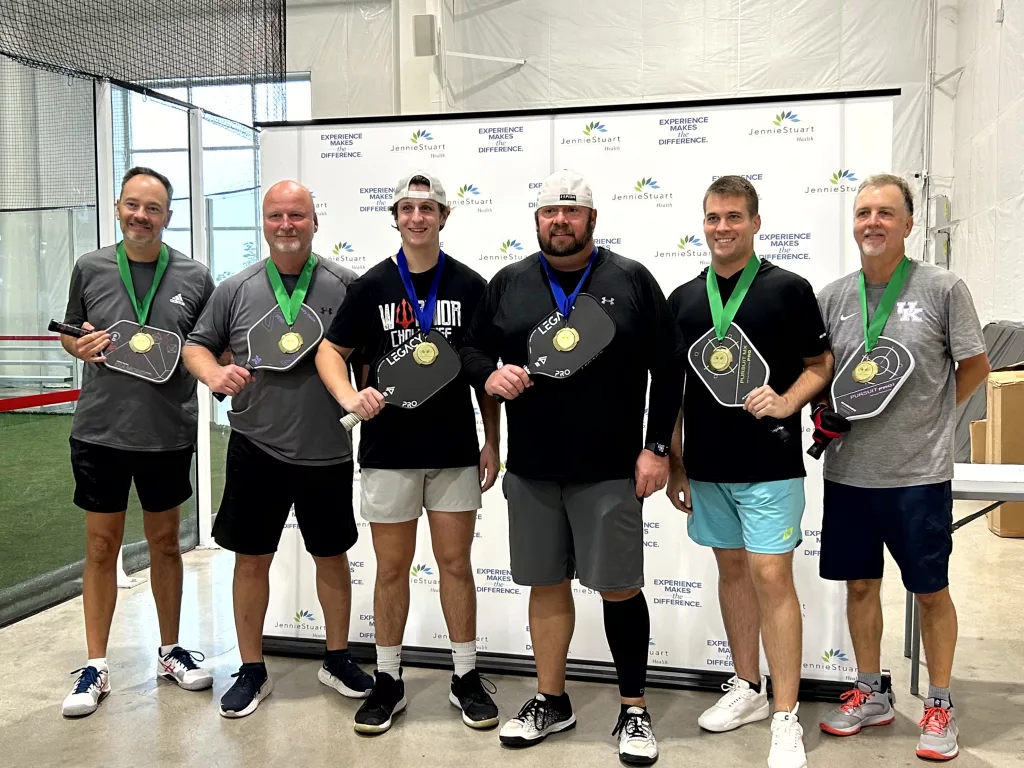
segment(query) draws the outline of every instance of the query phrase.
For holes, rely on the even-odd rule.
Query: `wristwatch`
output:
[[[664,457],[668,456],[669,450],[669,446],[666,444],[652,441],[645,444],[644,448],[652,452],[659,457]]]

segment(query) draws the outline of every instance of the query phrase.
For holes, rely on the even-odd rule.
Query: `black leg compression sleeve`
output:
[[[645,595],[641,592],[628,600],[616,602],[603,600],[603,612],[606,635],[618,676],[620,696],[624,698],[639,698],[644,695],[649,648],[650,630],[650,618]]]

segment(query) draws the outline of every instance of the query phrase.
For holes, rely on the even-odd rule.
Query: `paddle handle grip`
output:
[[[48,325],[48,330],[54,332],[78,338],[80,338],[94,332],[75,326],[51,320]]]
[[[356,425],[362,421],[361,416],[357,413],[353,412],[348,414],[341,419],[341,422],[346,431],[350,432]]]
[[[816,435],[815,442],[807,449],[807,454],[816,460],[819,459],[826,449],[832,438],[823,436],[821,440],[819,441]]]
[[[227,395],[225,393],[215,392],[214,391],[213,395],[217,400],[222,402],[226,399]],[[255,369],[249,360],[243,367],[251,374],[254,375],[255,373]]]

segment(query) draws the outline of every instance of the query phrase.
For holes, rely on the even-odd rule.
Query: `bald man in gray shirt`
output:
[[[151,580],[162,644],[158,652],[157,674],[190,691],[211,687],[212,675],[199,667],[191,652],[177,645],[182,592],[182,564],[179,546],[180,505],[192,495],[190,476],[197,434],[196,380],[179,364],[162,384],[105,365],[113,338],[107,329],[125,320],[178,336],[177,347],[193,328],[214,287],[208,268],[162,243],[162,232],[169,222],[172,189],[168,179],[152,169],[136,167],[126,173],[115,209],[123,235],[123,242],[80,256],[73,271],[64,323],[93,331],[84,337],[61,336],[64,349],[86,364],[70,437],[71,458],[75,481],[74,503],[86,511],[86,551],[83,579],[83,602],[88,659],[61,708],[66,717],[90,715],[110,690],[106,650],[117,593],[116,564],[123,537],[129,492],[133,481],[144,513],[144,530],[150,553]]]
[[[347,650],[351,603],[350,570],[346,553],[358,538],[352,503],[353,464],[350,438],[340,423],[343,412],[319,379],[313,349],[320,339],[303,339],[311,350],[288,370],[257,370],[254,375],[244,365],[250,358],[249,333],[276,308],[287,318],[292,304],[303,304],[322,316],[338,310],[356,273],[313,254],[312,241],[318,225],[311,193],[297,182],[283,181],[271,186],[263,200],[263,230],[271,256],[220,283],[187,341],[183,354],[188,368],[214,392],[232,396],[225,490],[212,532],[219,545],[236,553],[233,590],[235,622],[242,664],[234,684],[221,699],[220,714],[231,719],[250,715],[273,689],[262,655],[262,634],[269,597],[269,570],[292,505],[307,549],[316,564],[317,588],[326,627],[327,655],[318,679],[349,698],[367,698],[374,680],[354,663]],[[235,362],[221,366],[217,359],[229,348]]]

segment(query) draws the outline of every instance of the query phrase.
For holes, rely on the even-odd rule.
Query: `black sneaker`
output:
[[[368,697],[374,685],[374,679],[359,667],[347,652],[342,653],[331,653],[326,657],[323,665],[318,671],[318,678],[320,682],[334,689],[345,697],[361,699]]]
[[[576,724],[576,719],[567,698],[568,712],[562,712],[543,694],[539,694],[527,702],[516,717],[509,720],[502,726],[499,737],[501,743],[510,747],[527,747],[539,743],[550,734],[572,729]]]
[[[489,694],[496,693],[496,687],[489,681],[481,677],[475,669],[460,678],[456,675],[452,676],[450,697],[450,702],[461,710],[464,723],[471,728],[482,729],[492,728],[498,725],[498,709]],[[492,690],[488,691],[483,688],[484,681]]]
[[[243,663],[238,672],[231,676],[237,680],[221,699],[220,714],[228,718],[239,718],[247,716],[256,710],[261,700],[267,697],[272,692],[273,686],[264,663]]]
[[[382,734],[391,728],[393,716],[406,708],[407,702],[404,691],[404,682],[401,678],[401,670],[397,681],[388,674],[377,670],[375,674],[376,679],[369,696],[356,713],[354,719],[354,727],[357,732],[371,734]]]

